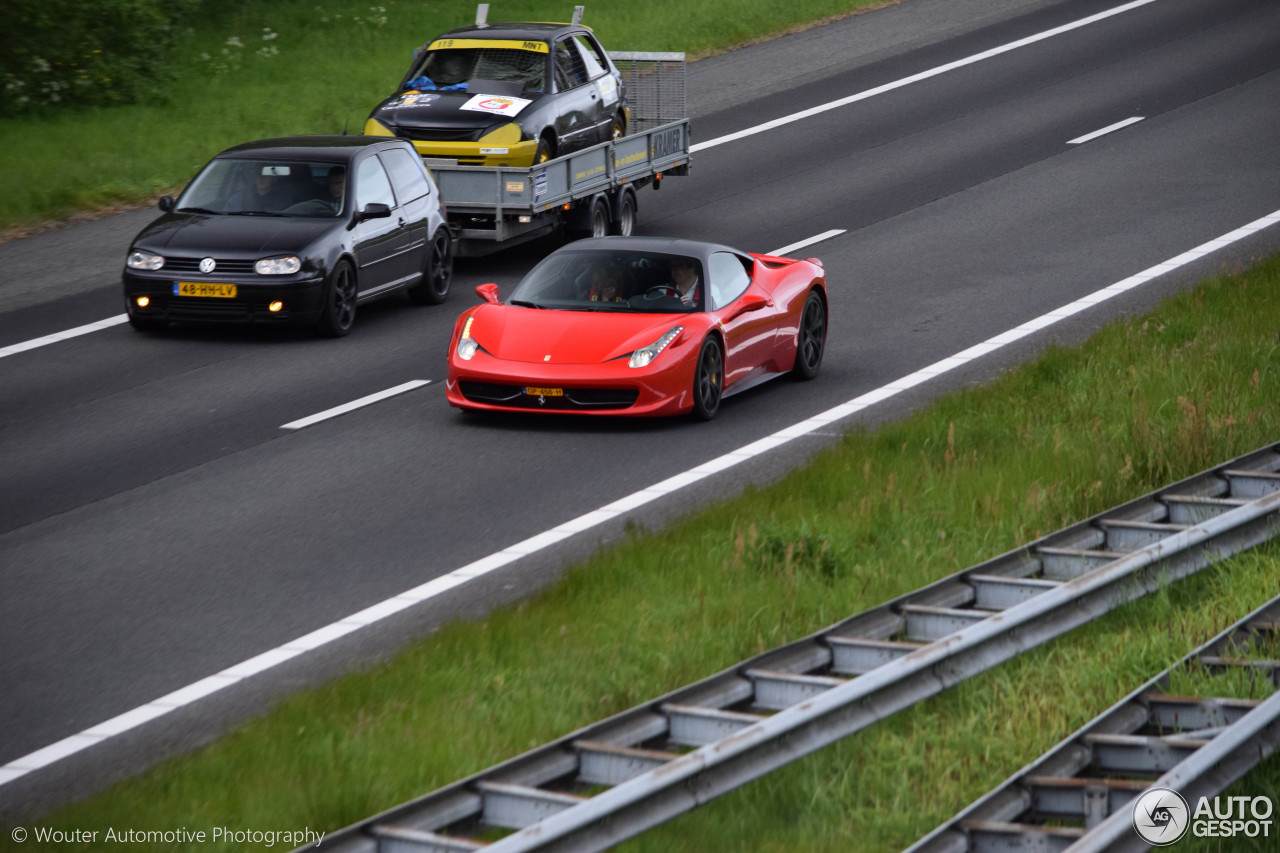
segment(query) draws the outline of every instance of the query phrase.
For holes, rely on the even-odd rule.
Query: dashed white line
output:
[[[0,358],[26,351],[117,325],[127,322],[127,315],[122,314],[114,317],[16,344],[0,348]]]
[[[768,253],[773,256],[786,256],[801,249],[847,232],[843,229],[833,229],[815,236],[780,248]]]
[[[282,425],[281,429],[294,430],[304,428],[325,420],[336,417],[354,410],[429,384],[431,380],[413,380],[402,384],[358,399],[304,418],[299,419]]]
[[[1067,144],[1079,144],[1087,142],[1120,129],[1144,120],[1144,116],[1135,116],[1105,127],[1093,132],[1068,141]]]
[[[756,126],[692,145],[689,151],[694,152],[744,138],[789,124],[950,72],[1083,27],[1156,1],[1152,0],[1134,0],[1134,1],[1019,40],[1002,45],[901,79],[763,123]]]
[[[607,521],[804,436],[821,433],[829,425],[959,367],[1269,227],[1280,224],[1280,210],[1186,252],[886,385],[607,505],[457,569],[237,665],[0,767],[0,786],[171,711],[355,631]]]

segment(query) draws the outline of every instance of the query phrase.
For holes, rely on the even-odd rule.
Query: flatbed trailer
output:
[[[688,175],[690,164],[690,131],[684,100],[684,53],[610,53],[610,57],[623,73],[631,106],[631,134],[530,167],[463,166],[449,160],[426,159],[445,202],[458,256],[477,257],[558,231],[572,237],[632,234],[638,209],[637,190],[649,185],[658,190],[664,177]]]

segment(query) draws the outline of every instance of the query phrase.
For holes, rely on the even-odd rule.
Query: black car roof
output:
[[[705,263],[709,261],[710,255],[716,252],[728,252],[742,256],[746,253],[725,245],[679,238],[663,237],[629,237],[611,236],[577,240],[560,249],[555,253],[582,251],[643,252],[686,256],[698,258]]]
[[[457,28],[442,34],[434,39],[467,36],[465,37],[499,40],[519,40],[552,41],[562,35],[579,32],[589,32],[589,28],[579,25],[546,22],[548,23],[496,23],[480,26],[471,25]]]
[[[343,135],[308,135],[267,139],[247,142],[224,150],[216,157],[231,159],[259,159],[265,157],[284,159],[304,159],[316,161],[342,163],[350,162],[363,150],[380,146],[389,147],[406,147],[413,150],[409,143],[396,138],[381,136]]]

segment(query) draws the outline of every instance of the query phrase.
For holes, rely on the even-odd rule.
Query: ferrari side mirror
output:
[[[489,303],[495,304],[499,304],[498,285],[495,283],[485,283],[476,287],[475,291],[480,298]]]

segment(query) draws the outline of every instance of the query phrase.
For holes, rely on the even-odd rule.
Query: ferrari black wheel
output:
[[[421,283],[409,289],[410,299],[416,304],[440,304],[446,300],[451,284],[453,269],[453,252],[452,239],[446,228],[438,228],[431,241],[428,261]]]
[[[693,388],[693,408],[691,413],[695,420],[707,421],[714,418],[720,406],[723,386],[723,355],[718,339],[710,337],[703,343],[698,359]]]
[[[637,206],[635,196],[630,192],[623,192],[618,202],[618,219],[611,225],[610,232],[619,236],[632,236],[637,219]]]
[[[356,312],[357,282],[355,274],[350,264],[341,260],[334,268],[317,328],[322,334],[332,337],[339,337],[347,335],[353,327]]]
[[[795,364],[793,368],[793,375],[802,380],[814,379],[818,374],[824,354],[826,334],[826,311],[822,300],[816,291],[811,291],[806,298],[799,326]]]

